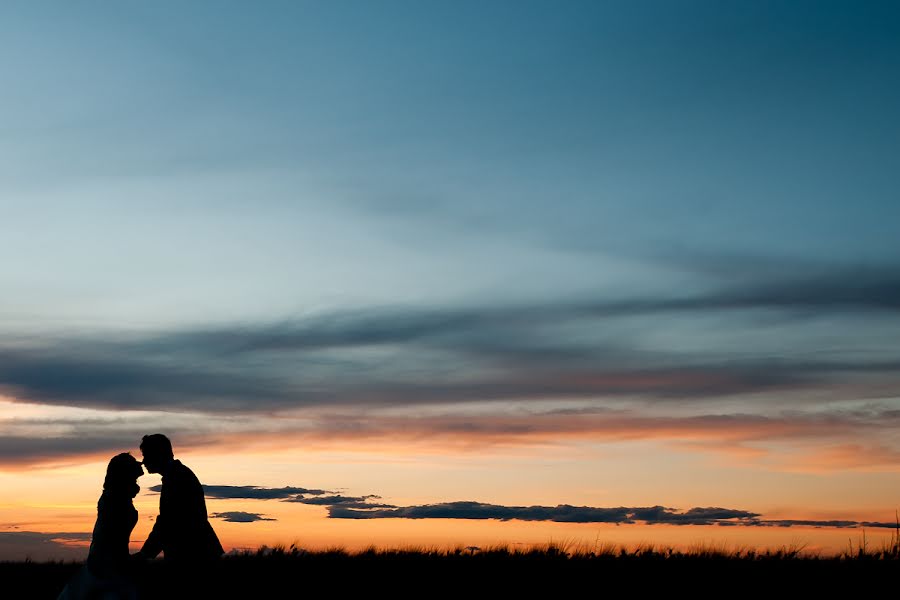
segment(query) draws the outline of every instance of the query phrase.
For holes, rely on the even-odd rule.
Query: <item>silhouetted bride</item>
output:
[[[137,598],[136,588],[129,575],[129,537],[138,520],[138,514],[133,505],[133,499],[140,490],[136,480],[144,473],[141,465],[130,453],[122,453],[112,458],[108,465],[102,493],[97,506],[97,517],[93,531],[92,540],[86,565],[71,580],[59,596],[57,600],[75,600],[91,598],[99,598],[111,600],[133,600]]]

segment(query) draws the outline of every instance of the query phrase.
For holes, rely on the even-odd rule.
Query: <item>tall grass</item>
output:
[[[501,544],[483,547],[473,546],[458,546],[446,548],[423,546],[383,547],[370,546],[359,550],[349,550],[345,547],[335,546],[322,549],[306,549],[296,542],[289,545],[262,546],[256,549],[235,550],[229,553],[224,560],[276,560],[308,558],[419,558],[440,559],[445,558],[478,559],[506,557],[515,559],[520,557],[578,561],[591,560],[721,560],[744,561],[801,560],[830,561],[869,560],[900,560],[900,519],[890,541],[876,549],[871,547],[863,530],[856,542],[849,540],[848,549],[831,554],[807,550],[807,544],[801,541],[768,548],[709,543],[696,543],[683,548],[646,542],[630,545],[617,544],[598,540],[593,544],[565,541],[525,546]]]
[[[240,599],[295,598],[320,595],[343,598],[387,595],[392,598],[455,597],[476,598],[570,596],[593,586],[599,593],[637,597],[653,597],[686,594],[693,600],[704,597],[717,598],[736,591],[768,597],[831,597],[837,589],[850,592],[862,582],[871,588],[894,585],[900,575],[900,521],[891,542],[875,550],[864,537],[840,554],[828,555],[807,551],[801,542],[767,549],[700,544],[682,548],[648,543],[624,546],[598,540],[593,544],[558,541],[532,546],[511,545],[438,547],[412,546],[392,548],[370,547],[352,551],[340,546],[309,550],[299,542],[234,551],[199,574],[192,574],[193,594],[177,595],[183,574],[163,561],[150,561],[134,573],[144,600],[185,598]],[[81,563],[0,562],[0,598],[54,599]],[[30,590],[25,596],[6,593],[14,589]]]
[[[848,541],[848,549],[840,553],[840,557],[844,559],[869,560],[900,560],[900,510],[895,513],[895,521],[896,525],[891,534],[890,540],[882,543],[881,547],[875,549],[871,549],[867,540],[865,529],[863,529],[856,543],[855,549],[852,537]]]

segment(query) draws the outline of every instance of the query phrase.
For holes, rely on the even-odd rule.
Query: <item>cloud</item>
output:
[[[290,502],[324,506],[335,506],[337,505],[349,508],[397,508],[393,505],[376,503],[369,501],[373,499],[380,499],[380,496],[374,495],[368,495],[356,497],[337,495],[329,496],[307,497],[301,495],[284,500]]]
[[[249,486],[203,485],[206,496],[210,498],[229,499],[243,498],[248,499],[282,499],[289,498],[304,494],[316,496],[333,493],[326,490],[297,487],[265,488],[267,487]]]
[[[288,502],[322,506],[329,506],[338,505],[354,508],[394,508],[393,505],[375,503],[371,501],[381,498],[376,495],[350,496],[336,495],[331,491],[290,486],[275,488],[247,485],[242,486],[220,485],[202,485],[206,498],[215,499],[223,499],[280,500]],[[150,492],[160,493],[162,489],[161,484],[149,488]],[[246,515],[251,513],[218,513],[222,515]]]
[[[488,306],[464,308],[376,308],[328,313],[302,320],[267,326],[200,330],[165,335],[154,339],[159,349],[192,349],[206,352],[213,350],[224,355],[265,351],[298,351],[420,343],[462,349],[472,352],[524,354],[546,351],[548,355],[576,356],[581,351],[593,356],[599,346],[555,345],[552,337],[537,340],[526,333],[542,325],[592,319],[610,319],[628,316],[648,316],[672,312],[706,313],[712,310],[785,310],[796,316],[796,310],[858,310],[867,314],[872,310],[900,311],[900,266],[875,267],[864,265],[845,267],[813,267],[802,265],[793,271],[769,273],[762,277],[697,294],[558,302],[527,306]],[[540,346],[503,343],[507,336],[498,338],[491,334],[499,331],[509,334],[525,333],[523,340],[514,335],[515,341],[541,341]]]
[[[343,519],[400,518],[409,519],[483,519],[562,522],[571,523],[632,523],[636,522],[705,525],[726,521],[754,519],[758,514],[740,510],[717,508],[693,508],[683,513],[661,506],[641,508],[629,508],[625,507],[603,508],[582,506],[560,505],[554,507],[542,506],[503,506],[470,501],[462,501],[384,509],[358,509],[335,505],[329,507],[329,517]]]
[[[220,437],[222,422],[208,418],[201,421],[194,416],[183,415],[171,416],[165,414],[151,415],[145,414],[102,418],[85,418],[80,415],[54,418],[24,418],[0,419],[0,466],[7,468],[25,467],[38,463],[52,463],[56,464],[82,462],[87,458],[98,459],[109,458],[121,452],[128,452],[140,456],[138,448],[142,435],[164,429],[176,442],[176,450],[191,447],[199,447],[213,443]]]
[[[659,506],[654,507],[633,509],[631,516],[633,520],[651,523],[666,523],[700,525],[715,524],[723,521],[744,520],[756,518],[759,514],[741,510],[730,509],[715,507],[700,507],[692,508],[684,512],[678,512]]]
[[[87,456],[106,456],[110,458],[115,454],[133,449],[138,445],[140,438],[116,432],[111,432],[106,435],[70,435],[55,437],[33,437],[0,435],[0,466],[7,468],[27,467],[36,463],[62,463],[83,461]]]
[[[586,408],[539,411],[537,407],[498,413],[487,412],[471,413],[448,412],[425,414],[330,413],[317,416],[304,438],[310,444],[346,446],[351,442],[388,440],[392,443],[422,444],[482,451],[488,447],[556,443],[568,440],[586,439],[595,442],[611,442],[655,440],[677,444],[682,449],[707,452],[766,452],[765,447],[753,444],[761,442],[800,444],[810,440],[819,440],[824,443],[863,436],[872,441],[882,438],[889,441],[900,424],[900,415],[891,409],[850,411],[815,407],[805,411],[781,411],[772,415],[750,414],[653,414],[653,410]],[[879,452],[879,464],[888,469],[900,466],[897,453]],[[845,461],[832,464],[831,468],[862,468],[866,463]],[[796,457],[804,466],[808,462],[802,453]]]
[[[853,408],[810,405],[804,410],[780,410],[771,414],[690,414],[704,407],[671,411],[665,407],[609,408],[588,403],[562,404],[555,403],[492,405],[472,410],[459,406],[404,411],[339,409],[306,412],[298,418],[281,416],[234,419],[171,414],[154,425],[152,419],[143,424],[140,417],[90,421],[82,419],[30,419],[0,420],[0,466],[9,469],[43,463],[83,462],[87,457],[100,460],[123,451],[133,451],[144,432],[163,430],[174,440],[177,449],[215,447],[227,440],[231,450],[242,445],[275,448],[284,445],[314,447],[360,447],[360,442],[402,444],[469,451],[525,445],[562,443],[566,441],[619,442],[649,440],[675,444],[680,450],[762,456],[771,451],[765,442],[796,445],[796,451],[778,468],[812,470],[868,469],[893,470],[900,468],[900,453],[893,446],[893,436],[900,424],[900,412],[890,403],[856,403]],[[297,487],[209,486],[205,489],[210,498],[293,499],[310,504],[325,502],[311,498],[337,493],[329,490]],[[817,441],[814,453],[806,442]],[[857,442],[865,437],[865,447]]]
[[[354,520],[395,518],[404,519],[441,519],[546,521],[567,523],[666,524],[691,526],[706,525],[768,527],[788,527],[799,526],[841,528],[876,527],[881,528],[895,528],[896,523],[849,520],[772,520],[763,518],[763,514],[740,509],[717,507],[694,507],[684,510],[659,505],[646,507],[596,507],[562,504],[555,506],[509,506],[470,501],[459,501],[409,506],[397,506],[372,501],[382,499],[379,495],[346,496],[320,490],[297,494],[294,490],[304,490],[298,487],[268,488],[257,486],[219,486],[204,486],[208,497],[222,499],[277,500],[326,507],[329,518]],[[233,522],[252,522],[266,519],[261,514],[237,511],[216,513],[211,516]],[[218,490],[218,495],[210,496],[209,489]],[[150,490],[158,492],[161,486],[155,486]]]
[[[701,257],[693,255],[687,261],[665,257],[663,261],[713,276],[718,281],[739,281],[715,291],[682,299],[676,302],[674,310],[734,309],[741,308],[765,308],[779,310],[814,310],[818,311],[851,310],[868,311],[877,310],[890,312],[900,310],[900,266],[887,264],[825,265],[792,260],[771,260],[734,256]]]
[[[508,352],[495,348],[492,357],[478,357],[474,353],[432,348],[444,355],[444,360],[422,363],[429,350],[410,348],[394,355],[389,364],[348,353],[342,362],[312,364],[303,370],[303,358],[273,357],[267,368],[275,373],[255,372],[257,360],[243,356],[247,364],[235,364],[228,375],[216,356],[210,356],[187,369],[157,365],[140,356],[112,358],[74,359],[36,355],[23,356],[8,351],[0,354],[0,388],[22,401],[94,408],[204,412],[215,414],[250,413],[292,408],[366,405],[376,407],[408,404],[522,400],[548,398],[644,397],[661,399],[710,398],[742,394],[824,388],[835,381],[837,376],[869,376],[874,383],[900,389],[894,377],[900,366],[900,361],[856,361],[793,359],[726,359],[668,356],[658,352],[641,357],[633,350],[597,351],[593,357],[588,349],[571,348],[569,357],[561,350],[532,348],[529,358],[522,360],[522,347]],[[299,362],[301,369],[290,373],[286,363]],[[865,381],[858,381],[858,388],[865,389]]]
[[[900,455],[885,432],[898,421],[885,413],[884,421],[821,409],[789,413],[786,407],[818,400],[896,396],[900,391],[900,343],[888,336],[870,339],[850,327],[846,331],[859,345],[845,348],[837,341],[826,354],[818,342],[803,344],[803,332],[790,328],[809,314],[829,314],[829,340],[840,334],[843,316],[876,320],[881,335],[900,319],[896,298],[900,269],[818,271],[789,278],[775,270],[698,294],[661,297],[596,298],[527,305],[492,305],[461,307],[379,307],[329,312],[278,323],[183,329],[158,333],[111,333],[90,337],[7,337],[0,344],[0,390],[20,402],[141,412],[118,421],[0,419],[0,465],[6,468],[130,450],[146,431],[167,431],[182,448],[223,441],[255,443],[263,439],[318,443],[366,438],[427,441],[464,447],[541,442],[576,436],[605,440],[688,438],[709,450],[718,435],[731,451],[750,441],[822,439],[836,450],[824,468],[865,468],[863,454],[876,455],[879,468],[894,469]],[[751,329],[752,311],[767,311],[785,318],[784,328],[721,348],[693,335],[709,335],[709,325],[678,330],[688,319],[727,314],[715,322],[715,340],[730,339],[731,330]],[[631,408],[622,412],[553,413],[546,407],[576,402]],[[498,407],[475,415],[460,407],[477,402]],[[861,432],[873,435],[865,452],[853,448]],[[746,401],[726,414],[720,409],[722,399]]]
[[[809,275],[775,276],[691,295],[560,301],[541,304],[458,307],[378,307],[325,313],[278,323],[188,329],[152,334],[106,334],[97,337],[63,338],[32,337],[26,345],[19,337],[0,345],[0,389],[24,401],[87,407],[220,413],[254,413],[293,408],[335,406],[382,406],[486,400],[505,401],[534,398],[638,397],[661,400],[711,398],[768,391],[817,390],[852,376],[860,390],[868,384],[899,390],[900,345],[887,343],[877,357],[837,351],[825,356],[802,344],[803,336],[790,329],[792,319],[804,319],[810,314],[830,314],[838,322],[847,315],[891,321],[900,318],[900,269],[839,269]],[[754,347],[718,348],[712,342],[702,351],[689,352],[671,344],[657,344],[662,335],[711,314],[728,314],[719,337],[727,338],[728,330],[746,328],[760,310],[779,315],[786,320],[776,342],[756,337]]]
[[[43,532],[21,531],[0,531],[0,560],[20,561],[29,558],[36,560],[77,560],[82,559],[86,556],[92,534],[84,532]]]
[[[257,499],[261,500],[278,499],[291,499],[305,495],[319,496],[334,493],[326,490],[286,486],[288,487],[272,488],[257,486],[203,485],[205,496],[212,499]],[[149,491],[159,493],[162,489],[161,485],[149,487]]]
[[[187,410],[192,409],[209,409],[215,401],[223,403],[220,412],[239,409],[255,394],[274,402],[277,398],[284,399],[284,395],[276,391],[274,379],[250,374],[235,374],[217,366],[214,359],[195,364],[193,369],[190,365],[161,364],[143,349],[136,347],[130,353],[117,354],[114,342],[92,354],[89,348],[81,348],[82,342],[59,342],[48,348],[34,349],[0,349],[0,390],[5,389],[12,395],[34,402],[106,409],[130,408]]]
[[[229,512],[224,512],[214,513],[210,515],[213,518],[221,519],[227,522],[240,523],[249,523],[259,521],[275,521],[276,519],[272,518],[268,518],[261,514],[239,511],[233,511]]]
[[[329,506],[328,511],[329,518],[344,519],[373,519],[390,518],[413,519],[445,519],[546,521],[572,523],[605,523],[628,524],[638,523],[651,524],[741,526],[756,527],[781,527],[804,526],[830,528],[855,528],[864,527],[895,528],[897,523],[844,520],[771,520],[761,519],[761,514],[744,510],[715,507],[697,507],[682,511],[661,506],[645,507],[616,507],[608,508],[564,505],[552,506],[507,506],[468,501],[460,501],[393,508],[362,508],[345,506],[340,504]]]
[[[868,527],[893,529],[897,527],[897,523],[885,522],[862,521],[842,520],[761,520],[748,522],[745,525],[752,525],[774,527],[782,527],[805,526],[820,528],[855,528]]]
[[[823,447],[799,457],[797,461],[800,467],[812,471],[826,471],[838,469],[872,470],[893,470],[900,466],[900,450],[881,444],[874,444],[875,438],[868,436],[865,443],[847,443]],[[896,422],[891,418],[885,418],[885,427],[896,426]]]

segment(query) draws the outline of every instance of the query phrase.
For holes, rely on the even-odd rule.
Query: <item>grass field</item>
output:
[[[689,594],[691,598],[754,595],[799,598],[834,595],[839,592],[857,595],[894,593],[900,578],[900,546],[895,542],[874,551],[861,542],[836,556],[811,555],[798,546],[765,551],[746,549],[730,550],[702,547],[685,550],[647,546],[627,549],[608,545],[589,549],[550,545],[523,550],[505,548],[459,548],[451,550],[405,549],[373,549],[352,553],[340,549],[308,551],[295,547],[263,548],[226,557],[201,574],[176,573],[163,561],[151,561],[135,572],[143,598],[169,600],[180,597],[201,598],[308,598],[313,595],[331,598],[357,598],[366,596],[496,598],[544,596],[549,597],[600,597],[612,593],[636,597]],[[3,598],[53,599],[81,565],[81,563],[0,562]]]

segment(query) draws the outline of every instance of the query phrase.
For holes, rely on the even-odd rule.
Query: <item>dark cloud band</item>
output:
[[[838,520],[772,520],[760,519],[760,514],[742,510],[716,507],[696,507],[683,512],[661,506],[647,507],[623,507],[607,508],[561,505],[555,507],[539,506],[506,506],[464,501],[384,509],[380,508],[363,509],[348,507],[337,504],[328,508],[330,518],[345,519],[373,519],[390,518],[413,519],[481,519],[561,522],[566,523],[588,523],[701,525],[774,527],[806,526],[828,528],[853,528],[862,527],[895,528],[897,523],[883,522]]]
[[[542,506],[506,506],[467,501],[384,509],[357,509],[336,505],[329,507],[329,517],[343,519],[399,518],[408,519],[480,519],[563,522],[568,523],[666,523],[688,525],[709,525],[724,521],[741,521],[757,518],[758,514],[740,510],[720,508],[693,508],[683,513],[661,506],[637,508],[620,507],[606,508],[564,505],[552,507]]]
[[[800,347],[787,353],[783,342],[795,337],[781,334],[777,348],[762,347],[720,352],[711,347],[702,355],[648,346],[641,333],[661,325],[634,326],[634,318],[664,316],[667,324],[731,310],[727,327],[742,328],[761,310],[780,315],[786,322],[822,313],[869,317],[876,309],[881,319],[900,319],[900,268],[874,271],[838,269],[813,276],[772,278],[693,296],[562,302],[530,306],[487,306],[467,308],[378,308],[330,313],[276,324],[187,330],[144,336],[110,334],[99,338],[59,339],[0,345],[0,390],[25,401],[86,407],[222,413],[269,411],[275,409],[344,405],[388,405],[560,397],[638,396],[663,399],[705,398],[748,393],[820,388],[846,376],[899,390],[900,347],[882,347],[878,358],[859,359],[855,352],[833,353],[827,360]],[[615,329],[623,319],[632,325]]]

